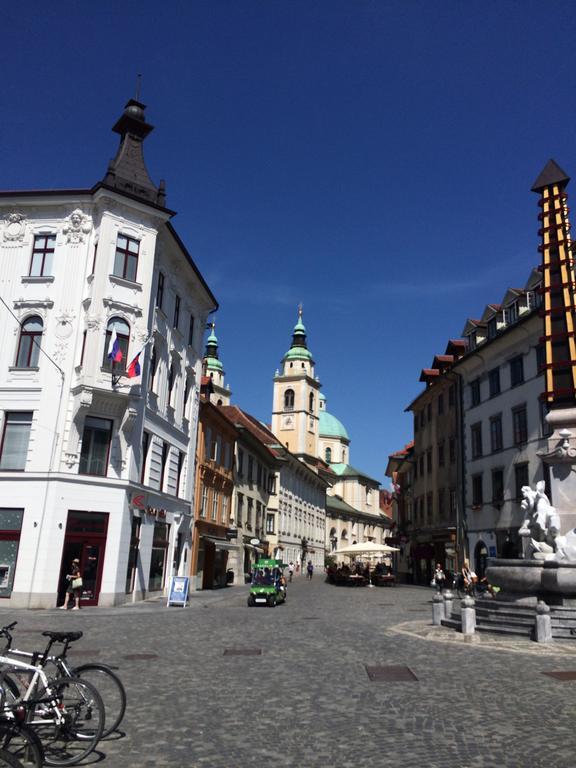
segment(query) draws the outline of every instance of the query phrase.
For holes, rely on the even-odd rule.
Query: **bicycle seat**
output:
[[[83,635],[83,631],[67,632],[43,631],[42,635],[50,638],[56,642],[73,642],[80,639]]]

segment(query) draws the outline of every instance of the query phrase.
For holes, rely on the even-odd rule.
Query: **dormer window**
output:
[[[469,347],[471,350],[476,348],[477,344],[477,336],[476,332],[472,332],[468,338],[469,340]]]
[[[513,323],[517,321],[519,312],[518,307],[518,302],[513,302],[505,311],[507,324]]]
[[[495,315],[488,323],[488,337],[489,339],[493,339],[496,335],[498,330],[497,323],[497,319]]]

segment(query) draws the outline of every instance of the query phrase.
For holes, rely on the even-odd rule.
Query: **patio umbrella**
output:
[[[385,544],[381,544],[374,542],[360,542],[355,544],[349,545],[335,551],[334,554],[350,555],[367,554],[381,554],[399,551],[399,548],[393,547]]]

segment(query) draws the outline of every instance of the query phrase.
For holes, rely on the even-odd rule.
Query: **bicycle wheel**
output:
[[[125,714],[127,698],[125,689],[119,677],[106,665],[95,663],[88,663],[72,669],[73,675],[92,684],[97,690],[103,700],[105,711],[105,727],[101,738],[108,736],[118,728]]]
[[[93,751],[101,738],[105,723],[104,705],[98,692],[90,683],[73,678],[53,680],[50,684],[55,704],[50,703],[51,697],[47,696],[34,706],[30,723],[35,729],[44,747],[45,764],[51,766],[66,766],[78,764]]]
[[[8,752],[15,757],[23,768],[41,768],[44,764],[44,757],[42,744],[36,732],[29,726],[23,723],[13,722],[0,722],[0,749]]]
[[[23,764],[15,757],[9,752],[3,749],[0,749],[0,768],[23,768]]]

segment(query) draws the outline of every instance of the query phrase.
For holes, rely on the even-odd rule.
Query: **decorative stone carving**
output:
[[[98,331],[102,326],[104,322],[104,319],[102,315],[89,315],[87,319],[87,329],[92,332],[93,331]]]
[[[57,323],[55,331],[55,335],[60,339],[67,339],[73,334],[73,327],[72,322],[76,316],[72,313],[62,312],[59,316],[55,318]]]
[[[126,438],[128,439],[132,432],[134,426],[136,422],[138,415],[138,410],[134,407],[128,407],[125,414],[124,418],[122,422],[122,430]]]
[[[519,535],[530,539],[529,551],[527,556],[535,560],[576,562],[576,529],[569,531],[564,535],[560,535],[560,517],[556,509],[552,507],[546,494],[544,480],[537,483],[536,490],[532,490],[529,486],[523,486],[521,490],[524,498],[520,505],[525,515],[525,519],[519,531]]]
[[[26,226],[26,220],[23,214],[14,212],[7,215],[6,217],[3,235],[4,241],[11,242],[21,242],[24,237]]]
[[[92,221],[91,217],[85,214],[79,209],[75,209],[66,220],[66,223],[63,228],[63,233],[66,237],[66,243],[77,244],[84,242],[85,236],[92,230]]]
[[[66,356],[68,345],[66,341],[60,341],[55,344],[52,356],[56,363],[60,364]]]

